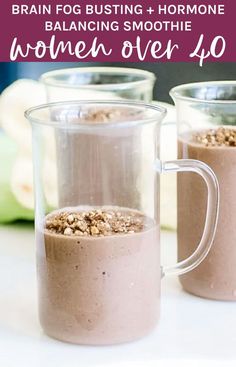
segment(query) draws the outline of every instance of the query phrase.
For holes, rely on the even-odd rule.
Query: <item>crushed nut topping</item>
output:
[[[62,234],[68,236],[107,236],[117,234],[126,234],[139,232],[144,229],[144,222],[145,216],[138,212],[133,211],[124,211],[105,209],[102,208],[89,211],[66,211],[56,212],[47,216],[45,224],[46,229],[51,233]]]
[[[90,110],[87,115],[82,116],[83,119],[87,122],[94,123],[98,122],[102,123],[106,123],[121,117],[123,117],[120,112],[113,109],[101,110],[93,111],[91,108],[91,112]]]
[[[236,129],[221,127],[217,129],[211,129],[201,132],[197,133],[193,135],[193,140],[198,143],[202,144],[208,147],[219,146],[223,146],[236,147]]]
[[[119,122],[132,121],[142,117],[143,113],[143,111],[142,110],[127,108],[129,107],[124,107],[120,109],[116,109],[108,107],[103,109],[99,108],[93,108],[82,110],[80,112],[79,118],[78,122],[95,124],[96,123],[106,123]]]

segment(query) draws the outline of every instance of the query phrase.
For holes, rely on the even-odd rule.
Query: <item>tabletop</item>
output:
[[[138,341],[121,345],[105,347],[94,347],[73,345],[64,343],[51,339],[43,334],[38,321],[37,312],[37,293],[35,267],[35,248],[33,227],[29,225],[0,226],[0,367],[74,367],[107,366],[111,367],[138,366],[163,366],[181,363],[181,366],[189,366],[190,361],[194,362],[204,361],[211,365],[235,365],[236,357],[236,305],[232,302],[220,302],[202,299],[186,293],[182,290],[177,277],[169,277],[162,280],[162,296],[161,319],[155,331],[150,335]],[[176,234],[172,232],[162,232],[161,240],[162,246],[162,258],[164,263],[173,263],[176,259]]]

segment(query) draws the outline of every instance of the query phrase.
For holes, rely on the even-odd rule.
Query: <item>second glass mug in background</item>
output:
[[[55,102],[69,100],[91,100],[108,100],[123,99],[138,100],[151,103],[153,94],[153,88],[156,78],[154,74],[145,70],[129,68],[113,67],[107,66],[109,67],[83,67],[58,70],[51,71],[46,73],[41,76],[40,81],[45,85],[47,93],[47,98],[48,102]]]
[[[39,311],[41,324],[46,334],[61,340],[82,344],[111,344],[125,342],[140,338],[153,330],[159,318],[161,277],[170,274],[182,274],[196,267],[204,258],[210,249],[216,228],[218,209],[218,185],[214,173],[204,163],[194,160],[181,160],[161,162],[159,158],[160,132],[160,125],[166,110],[155,106],[132,102],[76,102],[50,104],[33,108],[26,112],[26,116],[32,125],[34,154],[35,214],[39,292]],[[183,172],[198,172],[204,179],[208,189],[207,214],[204,233],[198,247],[192,255],[175,265],[162,269],[160,263],[160,222],[159,215],[160,193],[160,173]],[[121,234],[99,235],[100,231],[93,237],[92,226],[86,236],[66,228],[64,233],[54,216],[63,212],[74,217],[76,213],[92,211],[93,215],[96,209],[115,212],[119,219],[121,214],[129,213],[131,217],[140,216],[143,226],[137,231],[129,231]],[[144,191],[140,190],[142,180],[148,183],[148,190]],[[55,166],[47,171],[48,155]],[[55,181],[50,185],[54,190],[48,191],[50,178]],[[66,221],[66,227],[71,222],[71,218]],[[144,142],[148,137],[149,146]],[[125,148],[130,143],[130,150]]]
[[[205,162],[213,169],[219,182],[220,190],[220,202],[219,219],[216,234],[211,251],[206,258],[198,268],[179,278],[185,290],[196,295],[217,300],[236,300],[236,170],[236,81],[218,81],[214,82],[195,83],[179,86],[173,89],[170,93],[175,102],[177,110],[178,132],[178,157],[186,159],[198,159]],[[194,251],[204,228],[206,191],[203,182],[193,174],[188,175],[178,175],[178,255],[180,261]]]

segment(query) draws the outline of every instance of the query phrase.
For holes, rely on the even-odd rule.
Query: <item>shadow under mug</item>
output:
[[[32,108],[26,112],[27,119],[31,122],[33,134],[33,146],[35,197],[35,218],[39,295],[39,310],[41,325],[47,334],[61,340],[82,344],[111,344],[125,342],[139,338],[150,332],[155,326],[159,318],[161,278],[166,275],[187,273],[201,263],[210,249],[216,228],[218,209],[218,183],[212,170],[205,164],[196,160],[178,160],[163,162],[159,158],[160,128],[166,110],[157,106],[134,102],[108,102],[75,101],[49,104]],[[160,264],[160,219],[159,215],[160,195],[160,175],[173,172],[195,172],[203,178],[208,189],[207,206],[207,213],[204,233],[196,250],[186,259],[172,266],[162,268]],[[143,220],[143,230],[108,235],[86,236],[73,234],[68,236],[56,230],[50,231],[47,227],[48,220],[62,213],[77,213],[83,210],[92,211],[97,209],[129,214],[133,218],[138,215]]]

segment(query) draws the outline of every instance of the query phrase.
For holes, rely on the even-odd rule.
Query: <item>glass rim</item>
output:
[[[63,88],[69,88],[71,89],[80,87],[82,89],[92,89],[109,90],[115,87],[117,89],[121,90],[127,88],[134,87],[150,82],[150,81],[154,83],[156,80],[155,74],[149,71],[136,68],[115,67],[105,66],[99,66],[95,67],[91,66],[92,67],[79,67],[60,69],[49,71],[44,73],[40,76],[39,80],[47,86]],[[87,73],[97,73],[102,72],[108,75],[113,73],[118,75],[123,74],[139,75],[143,76],[143,80],[123,82],[119,83],[91,84],[69,84],[66,82],[60,81],[56,81],[56,77],[63,75],[68,75],[72,72],[80,74]]]
[[[199,90],[203,88],[215,86],[218,87],[224,87],[232,86],[236,87],[236,80],[224,80],[220,81],[209,81],[190,83],[179,85],[175,87],[172,88],[169,93],[172,98],[181,101],[200,103],[209,104],[236,104],[236,98],[235,100],[225,99],[206,99],[194,97],[187,96],[180,94],[184,91],[188,90],[190,91],[195,89],[199,89]]]
[[[78,101],[72,100],[74,101],[67,101],[48,103],[32,107],[26,110],[24,114],[25,117],[32,125],[47,126],[55,128],[64,129],[83,129],[87,130],[96,129],[117,128],[121,128],[156,123],[160,124],[163,118],[166,116],[167,110],[163,107],[156,104],[149,104],[141,102],[133,101],[119,101],[115,100],[101,101],[88,100]],[[61,108],[59,107],[82,106],[80,105],[102,106],[106,106],[113,107],[117,106],[122,107],[140,108],[145,111],[150,110],[154,111],[154,115],[150,117],[138,118],[132,121],[126,120],[119,122],[120,121],[102,122],[97,122],[93,124],[77,122],[73,122],[69,124],[66,122],[57,121],[43,118],[34,117],[33,114],[41,111],[45,111],[51,108],[56,107]]]

